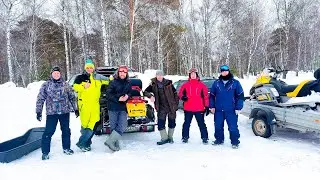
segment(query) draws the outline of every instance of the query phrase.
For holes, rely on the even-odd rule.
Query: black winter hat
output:
[[[51,74],[52,73],[55,71],[59,71],[60,73],[60,68],[58,66],[54,66],[51,70]]]

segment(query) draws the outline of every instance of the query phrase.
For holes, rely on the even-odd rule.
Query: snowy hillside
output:
[[[95,136],[93,140],[92,151],[84,153],[74,146],[80,135],[80,119],[71,114],[71,141],[75,154],[71,156],[67,156],[62,153],[61,140],[61,132],[58,126],[52,141],[51,159],[47,161],[41,161],[41,150],[37,150],[19,160],[6,164],[0,164],[0,180],[21,179],[25,180],[50,179],[54,180],[63,179],[141,179],[147,180],[168,179],[220,179],[260,179],[264,180],[286,178],[284,179],[313,178],[320,177],[320,136],[312,133],[304,134],[287,130],[279,130],[275,135],[268,139],[257,137],[252,133],[251,125],[247,117],[240,115],[239,122],[241,144],[239,149],[235,150],[231,148],[227,127],[225,125],[225,132],[226,140],[223,146],[215,147],[211,145],[202,145],[200,137],[200,132],[194,119],[190,131],[190,139],[188,144],[181,144],[181,132],[184,115],[180,110],[177,116],[177,127],[174,137],[175,143],[157,147],[156,142],[160,137],[157,131],[150,133],[143,133],[125,134],[121,145],[123,150],[112,154],[104,144],[105,136]],[[17,88],[14,84],[8,83],[0,85],[0,142],[22,135],[27,129],[38,126],[45,126],[44,121],[40,123],[36,120],[35,109],[35,101],[41,82],[29,84],[28,88]],[[210,141],[214,139],[213,115],[208,115],[206,119]],[[254,77],[240,80],[247,92],[253,83]],[[153,71],[138,75],[143,81],[144,88],[148,83]],[[168,76],[169,79],[177,80],[182,77]]]

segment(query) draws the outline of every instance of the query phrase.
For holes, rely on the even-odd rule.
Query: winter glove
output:
[[[41,113],[37,113],[37,116],[36,117],[38,121],[41,121],[42,119],[42,114]]]
[[[238,115],[240,114],[241,110],[235,110],[235,114]]]
[[[186,101],[188,100],[188,96],[187,98],[186,93],[187,95],[186,90],[185,88],[183,91],[183,97],[182,95],[181,100],[185,102]]]
[[[75,110],[76,119],[78,116],[79,118],[79,110]]]
[[[210,110],[207,106],[205,109],[205,115],[208,116],[210,112]]]
[[[187,96],[183,96],[182,95],[181,100],[185,102],[186,100],[187,102],[188,98]]]

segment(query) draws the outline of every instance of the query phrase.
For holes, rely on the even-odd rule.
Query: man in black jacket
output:
[[[104,144],[109,147],[113,151],[120,151],[119,141],[127,127],[127,117],[128,117],[126,109],[126,102],[131,95],[131,84],[128,78],[128,68],[125,66],[120,66],[114,78],[110,83],[106,91],[108,100],[108,112],[110,124],[111,133],[109,137]]]
[[[161,141],[157,142],[158,145],[162,145],[168,143],[173,143],[173,139],[174,129],[176,125],[175,121],[176,119],[176,112],[178,108],[179,98],[177,94],[176,90],[172,84],[172,81],[167,79],[163,78],[164,73],[160,70],[157,70],[155,78],[151,79],[151,84],[145,89],[144,94],[146,96],[155,104],[155,108],[158,113],[158,128],[161,137]],[[167,133],[165,128],[166,120],[166,116],[168,116],[168,126],[169,128]]]

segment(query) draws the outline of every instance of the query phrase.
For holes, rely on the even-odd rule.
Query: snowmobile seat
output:
[[[131,96],[134,97],[142,97],[141,93],[142,89],[142,81],[140,79],[134,78],[130,78],[131,85],[132,87],[131,92]]]
[[[285,85],[281,86],[281,92],[285,94],[291,92],[293,92],[296,88],[298,85]]]
[[[137,86],[132,86],[131,92],[131,96],[134,97],[140,97],[141,95],[141,89]]]
[[[286,92],[287,93],[294,91],[294,89],[299,85],[287,85],[284,81],[278,80],[273,80],[273,78],[270,82],[275,88],[278,92],[279,92],[280,96],[286,96]]]
[[[138,86],[141,90],[142,88],[142,81],[140,79],[136,78],[130,78],[131,85],[134,86]]]

